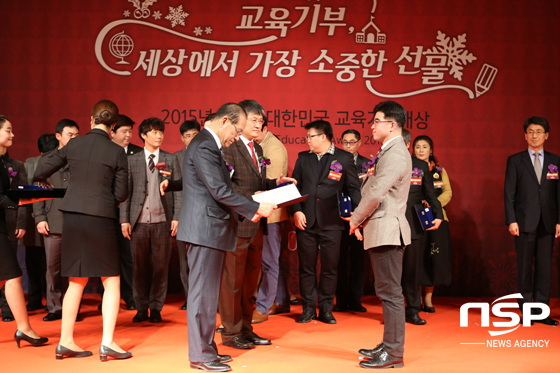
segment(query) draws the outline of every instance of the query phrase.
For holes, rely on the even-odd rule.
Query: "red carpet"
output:
[[[87,295],[81,308],[86,319],[76,325],[75,341],[84,349],[90,349],[95,353],[93,357],[55,360],[54,352],[59,336],[60,321],[43,322],[44,311],[31,312],[31,323],[39,334],[51,338],[48,346],[34,348],[23,342],[19,351],[13,338],[16,327],[15,323],[0,323],[0,357],[3,372],[31,372],[35,373],[76,372],[82,373],[97,372],[196,372],[188,366],[186,312],[178,310],[183,301],[179,296],[171,295],[162,312],[163,322],[159,324],[133,324],[131,320],[136,312],[123,310],[119,315],[115,336],[116,342],[135,355],[130,360],[100,362],[98,352],[101,335],[101,315],[97,308],[100,299],[95,295]],[[471,311],[468,328],[459,327],[459,307],[468,301],[491,302],[495,299],[435,298],[436,314],[421,314],[429,323],[424,326],[406,325],[405,365],[400,372],[559,372],[558,359],[560,351],[560,328],[537,324],[531,327],[521,327],[513,332],[497,337],[491,337],[487,330],[503,330],[508,328],[481,328],[479,312]],[[292,307],[292,314],[271,316],[267,322],[255,325],[256,334],[272,339],[274,344],[243,351],[222,346],[219,334],[216,339],[220,353],[231,354],[235,360],[230,363],[234,372],[364,372],[358,365],[360,358],[357,352],[358,348],[374,348],[382,339],[382,316],[380,304],[376,297],[366,296],[363,304],[368,310],[366,314],[334,313],[339,324],[329,325],[314,321],[309,324],[296,324],[295,320],[301,311],[301,306]],[[560,319],[560,298],[551,301],[551,316]],[[549,342],[546,347],[521,347],[514,344],[545,340]],[[497,340],[509,347],[488,347],[487,341]],[[490,326],[493,322],[509,320],[490,317]],[[479,345],[462,343],[484,343]]]

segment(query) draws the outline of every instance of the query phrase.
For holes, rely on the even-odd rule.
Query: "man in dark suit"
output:
[[[373,349],[360,349],[359,353],[371,359],[360,362],[360,366],[366,368],[390,368],[403,366],[405,326],[405,308],[402,294],[401,279],[404,246],[410,245],[410,227],[405,217],[406,205],[410,185],[412,164],[410,155],[401,136],[402,129],[406,122],[406,111],[401,105],[393,101],[384,101],[374,107],[374,119],[372,127],[373,138],[383,144],[376,158],[375,166],[368,170],[367,176],[362,185],[362,200],[354,212],[350,221],[350,233],[356,232],[357,238],[362,239],[358,226],[363,225],[364,232],[363,240],[370,257],[375,278],[375,292],[382,302],[384,325],[383,342]]]
[[[218,354],[214,338],[221,274],[226,252],[234,251],[236,246],[239,215],[257,222],[261,216],[268,217],[277,206],[264,203],[259,204],[235,192],[230,179],[230,173],[223,157],[221,150],[231,145],[238,139],[246,125],[246,115],[243,109],[234,103],[224,104],[216,113],[213,120],[190,143],[183,164],[183,197],[178,235],[178,239],[186,242],[189,267],[189,284],[187,316],[188,324],[189,359],[191,367],[207,371],[227,371],[231,369],[225,362],[232,361],[231,356]]]
[[[157,118],[148,118],[141,123],[138,129],[140,136],[145,144],[144,151],[128,156],[128,168],[129,197],[120,206],[120,219],[123,237],[130,239],[133,262],[133,279],[132,286],[137,313],[132,322],[142,322],[148,320],[148,308],[150,312],[149,319],[152,323],[161,322],[161,310],[164,304],[167,291],[169,262],[172,248],[172,237],[176,235],[180,208],[178,193],[168,193],[161,197],[158,186],[165,177],[175,180],[182,179],[177,157],[160,149],[163,139],[164,125],[162,120]]]
[[[46,273],[46,282],[47,286],[46,297],[48,313],[43,319],[45,321],[52,321],[62,319],[62,300],[63,294],[66,290],[68,283],[67,279],[62,277],[61,272],[61,255],[63,220],[63,214],[59,209],[62,203],[62,199],[56,198],[51,200],[41,201],[33,204],[33,211],[35,219],[36,228],[39,233],[43,235],[45,245],[46,261],[47,268]],[[56,139],[58,140],[58,149],[52,151],[44,155],[39,161],[37,167],[40,167],[43,162],[50,157],[51,153],[56,152],[66,146],[69,141],[79,135],[79,127],[75,121],[68,119],[62,119],[57,124],[55,130]],[[67,164],[49,177],[50,182],[54,188],[67,188],[69,183],[70,172]]]
[[[559,156],[544,150],[544,144],[549,136],[549,122],[543,117],[531,117],[524,122],[525,139],[528,144],[528,149],[508,157],[506,170],[504,192],[506,224],[508,224],[510,234],[514,236],[518,268],[518,292],[524,297],[518,300],[521,310],[524,302],[537,302],[549,304],[549,299],[551,275],[552,252],[554,244],[554,239],[560,237],[560,189],[558,177]],[[548,325],[558,325],[558,321],[548,317],[542,320],[534,320]],[[535,270],[533,275],[533,262]]]
[[[123,147],[127,155],[131,155],[139,152],[143,150],[143,148],[131,143],[133,126],[135,123],[132,119],[125,115],[119,114],[118,118],[117,123],[111,130],[111,135],[112,141]]]
[[[332,313],[337,284],[337,270],[339,258],[341,235],[344,228],[344,222],[339,215],[339,198],[341,194],[349,195],[354,207],[360,202],[359,181],[352,155],[345,151],[335,147],[332,142],[333,132],[331,123],[321,120],[308,123],[305,127],[310,151],[299,152],[292,176],[297,180],[297,187],[302,195],[308,195],[306,200],[291,206],[297,233],[297,240],[300,274],[300,290],[302,298],[303,312],[296,322],[307,323],[316,318],[316,304],[318,298],[319,308],[319,321],[335,325],[336,321]],[[318,286],[316,270],[318,254],[320,255],[321,269]]]
[[[339,259],[337,283],[336,298],[336,305],[333,309],[334,312],[342,312],[346,311],[361,312],[367,312],[366,308],[361,304],[361,298],[363,290],[364,272],[364,253],[363,242],[357,239],[355,235],[349,235],[349,223],[345,221],[341,239],[340,259]],[[343,149],[352,154],[356,170],[360,178],[365,177],[367,170],[367,164],[371,160],[357,153],[361,143],[361,134],[356,130],[350,129],[343,132],[342,137],[342,141]]]
[[[443,219],[443,213],[441,204],[437,198],[435,192],[433,177],[429,169],[428,163],[412,156],[412,177],[407,202],[406,217],[411,229],[411,244],[407,246],[404,251],[402,275],[402,282],[401,282],[406,303],[406,322],[416,325],[425,325],[426,321],[419,316],[422,307],[421,300],[420,276],[426,244],[427,234],[422,227],[418,218],[415,206],[419,205],[423,207],[423,201],[425,201],[431,206],[434,219],[434,225],[426,230],[437,230]],[[411,134],[407,129],[403,128],[402,135],[408,150],[410,148],[411,138]]]
[[[262,338],[255,333],[251,322],[254,306],[253,296],[258,286],[258,281],[261,268],[262,250],[262,240],[254,239],[263,223],[266,228],[266,218],[257,223],[245,219],[238,224],[236,250],[226,253],[222,276],[219,303],[220,318],[223,326],[222,341],[225,346],[241,349],[248,349],[258,345],[271,345],[271,339]],[[257,192],[269,189],[277,184],[277,180],[270,180],[266,178],[266,165],[263,160],[263,152],[261,146],[253,140],[258,136],[262,127],[265,112],[262,106],[254,100],[244,100],[238,104],[247,113],[247,124],[242,131],[240,139],[224,150],[224,158],[232,169],[231,181],[236,192],[248,198]]]
[[[177,156],[180,168],[182,166],[187,149],[189,144],[196,135],[200,132],[201,126],[196,120],[187,120],[182,123],[179,129],[181,136],[181,140],[185,146],[184,148],[174,153]],[[185,293],[185,300],[188,296],[188,266],[186,252],[186,246],[183,241],[177,240],[177,246],[180,269],[180,277]],[[187,304],[186,299],[185,302],[181,307],[182,310],[186,310]],[[181,201],[181,196],[179,192],[179,201]]]

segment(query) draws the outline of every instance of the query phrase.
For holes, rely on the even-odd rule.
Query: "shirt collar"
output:
[[[381,148],[382,150],[386,148],[390,143],[399,138],[403,138],[401,137],[403,136],[399,135],[389,140],[385,143],[383,144]]]
[[[316,154],[319,160],[326,154],[329,154],[334,155],[335,151],[335,148],[334,143],[331,142],[331,144],[327,151],[324,153],[320,154],[314,153],[315,154]],[[310,153],[313,153],[311,150],[310,149]]]
[[[151,153],[144,148],[144,152],[146,160],[147,162],[148,160],[150,155],[153,154],[155,155],[154,160],[154,161],[157,165],[159,158],[159,150],[161,149],[157,148],[155,152]]]

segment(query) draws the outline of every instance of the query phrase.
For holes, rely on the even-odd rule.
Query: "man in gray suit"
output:
[[[236,104],[230,103],[222,106],[215,114],[214,118],[190,143],[183,164],[183,197],[178,234],[178,239],[186,242],[189,267],[189,283],[187,316],[188,326],[189,358],[191,368],[209,371],[229,371],[231,366],[223,363],[233,360],[227,355],[218,355],[214,335],[222,269],[226,252],[235,250],[237,239],[237,226],[240,215],[253,221],[270,216],[276,205],[264,203],[259,204],[241,195],[234,192],[230,178],[230,172],[224,160],[221,150],[238,140],[247,123],[246,112]]]
[[[162,120],[157,118],[148,118],[141,123],[138,129],[140,136],[145,144],[144,151],[128,156],[128,173],[129,195],[126,201],[120,205],[120,219],[123,236],[131,240],[131,247],[133,263],[133,294],[137,312],[132,322],[142,322],[148,320],[148,308],[150,311],[149,320],[153,323],[161,322],[161,312],[167,291],[169,262],[172,248],[172,237],[176,235],[180,208],[178,193],[171,193],[161,196],[159,192],[159,185],[164,178],[181,180],[181,173],[177,157],[160,149],[163,139],[164,125]]]
[[[371,359],[360,362],[360,366],[366,368],[382,368],[403,367],[405,324],[405,309],[401,285],[401,280],[404,246],[411,244],[411,231],[405,215],[412,171],[411,158],[401,135],[402,129],[406,121],[406,112],[401,105],[393,101],[383,101],[374,108],[374,122],[372,126],[373,138],[383,144],[375,162],[375,166],[369,169],[361,188],[362,198],[350,221],[350,234],[355,233],[359,240],[363,238],[358,227],[363,225],[364,233],[364,248],[368,250],[374,273],[376,294],[382,301],[384,324],[383,342],[373,349],[360,349],[359,353]]]

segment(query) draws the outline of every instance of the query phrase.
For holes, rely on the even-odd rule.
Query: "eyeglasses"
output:
[[[238,129],[238,127],[230,121],[230,123],[236,130],[238,138],[239,137],[242,135],[242,131]]]
[[[348,145],[352,146],[356,145],[359,141],[351,140],[353,141],[342,141],[343,145]]]
[[[373,124],[374,127],[379,125],[380,123],[389,122],[395,122],[392,120],[384,120],[374,119]]]
[[[309,140],[314,137],[317,136],[324,135],[324,133],[320,133],[320,134],[307,135],[307,139]]]
[[[526,133],[531,136],[534,135],[540,136],[541,135],[545,133],[544,131],[533,131],[531,130]]]
[[[197,135],[199,133],[189,134],[186,133],[182,136],[187,139],[193,137]]]
[[[253,124],[253,125],[257,124],[257,123],[261,125],[264,124],[264,120],[263,119],[251,118],[253,119],[249,119],[247,120]]]

